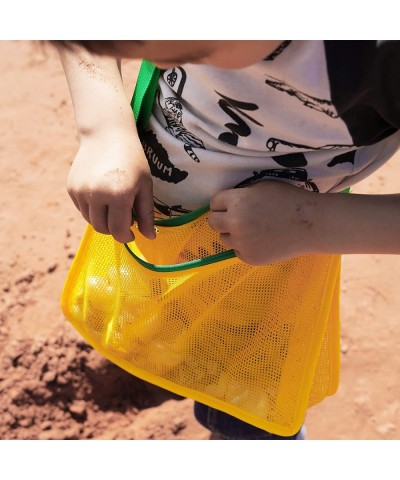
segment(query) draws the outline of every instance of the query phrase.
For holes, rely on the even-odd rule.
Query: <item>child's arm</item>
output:
[[[132,221],[132,208],[134,208],[140,231],[149,238],[154,238],[152,181],[149,168],[138,137],[133,115],[124,87],[116,59],[92,54],[79,47],[74,47],[74,50],[60,49],[60,54],[73,102],[80,145],[69,174],[67,184],[68,193],[83,216],[98,232],[113,235],[115,239],[121,242],[129,242],[134,238],[130,228]]]
[[[221,191],[212,198],[211,207],[210,226],[221,234],[222,240],[228,248],[233,248],[241,259],[247,263],[255,265],[262,265],[295,257],[306,253],[341,254],[373,253],[400,254],[400,194],[384,195],[368,195],[339,193],[319,194],[277,181],[262,181],[250,187]]]

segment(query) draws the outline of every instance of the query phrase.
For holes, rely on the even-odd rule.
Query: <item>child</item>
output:
[[[130,242],[134,238],[131,230],[133,206],[140,231],[149,238],[154,238],[154,217],[175,216],[211,203],[210,227],[219,233],[226,247],[234,249],[239,259],[252,265],[264,265],[309,253],[341,254],[350,253],[400,253],[400,195],[344,195],[338,193],[366,177],[385,163],[400,147],[400,96],[398,89],[400,78],[400,42],[343,41],[83,41],[61,44],[60,51],[74,105],[80,145],[68,178],[68,192],[83,216],[99,232],[112,235],[119,242]],[[117,58],[147,58],[162,70],[158,91],[149,124],[138,134],[121,78]],[[281,438],[196,402],[195,415],[201,423],[224,439]],[[300,433],[287,438],[303,438]]]

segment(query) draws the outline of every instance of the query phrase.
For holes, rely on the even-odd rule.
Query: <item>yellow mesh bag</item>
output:
[[[62,295],[62,307],[64,314],[87,341],[107,358],[134,375],[183,396],[191,398],[223,411],[258,427],[279,435],[288,436],[297,432],[304,420],[306,409],[337,391],[339,371],[339,291],[340,255],[309,255],[267,266],[255,267],[240,261],[231,250],[226,251],[215,232],[208,227],[208,213],[205,209],[174,219],[156,221],[156,240],[147,240],[134,225],[135,241],[126,245],[118,243],[110,236],[99,234],[88,226],[67,278]]]

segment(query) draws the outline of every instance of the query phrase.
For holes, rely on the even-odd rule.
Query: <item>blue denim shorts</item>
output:
[[[246,423],[232,416],[197,402],[194,403],[194,414],[197,421],[206,428],[210,430],[213,435],[228,440],[304,440],[305,436],[303,427],[295,435],[286,437],[281,436],[274,434],[268,432]]]

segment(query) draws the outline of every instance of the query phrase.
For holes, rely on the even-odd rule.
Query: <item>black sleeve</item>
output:
[[[385,138],[400,129],[400,41],[354,41],[325,41],[325,49],[332,101],[341,117],[346,124],[353,139],[355,145],[369,145]]]

